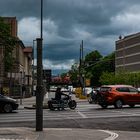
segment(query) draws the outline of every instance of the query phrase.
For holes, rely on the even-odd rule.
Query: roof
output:
[[[122,42],[122,41],[126,40],[140,36],[140,32],[139,32],[125,36],[124,37],[124,38],[117,40],[116,43]]]
[[[23,51],[25,53],[32,53],[33,50],[32,47],[25,47]]]

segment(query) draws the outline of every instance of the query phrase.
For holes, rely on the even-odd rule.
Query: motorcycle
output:
[[[65,97],[60,100],[56,100],[52,98],[52,99],[48,101],[48,108],[51,110],[56,110],[54,109],[63,110],[64,108],[68,108],[68,107],[73,110],[76,108],[77,104],[75,100],[72,100],[72,99],[71,95],[68,95],[68,97]]]
[[[91,105],[92,103],[96,104],[99,96],[98,93],[99,95],[99,88],[97,88],[97,89],[92,91],[89,96],[88,99],[88,101]]]

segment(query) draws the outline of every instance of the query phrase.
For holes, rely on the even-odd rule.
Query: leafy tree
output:
[[[103,72],[100,78],[101,85],[102,84],[107,84],[105,85],[112,84],[121,84],[132,85],[136,87],[138,87],[140,84],[140,80],[139,82],[140,76],[140,72],[134,73],[122,71],[118,72],[115,74],[111,72]]]
[[[12,52],[16,44],[16,38],[12,37],[10,33],[10,29],[9,25],[4,22],[3,18],[0,17],[0,42],[4,49],[4,59],[3,57],[5,72],[11,71],[9,70],[13,67],[12,66],[14,60],[12,56]]]
[[[69,72],[70,77],[71,81],[73,84],[73,85],[77,85],[78,81],[79,69],[78,65],[79,64],[75,63],[71,66],[71,70]]]
[[[97,51],[94,51],[90,53],[85,56],[85,62],[84,64],[86,65],[82,65],[80,68],[80,72],[83,74],[85,74],[85,78],[91,79],[91,86],[99,86],[101,85],[103,81],[100,81],[100,75],[101,77],[102,73],[107,72],[109,72],[107,73],[112,72],[112,76],[115,70],[115,54],[114,52],[104,57],[96,50]],[[69,73],[71,77],[71,81],[77,82],[78,80],[79,70],[79,66],[78,68],[76,62],[73,66],[72,64],[71,71],[70,69]]]
[[[99,80],[102,85],[116,84],[114,83],[116,83],[115,78],[115,73],[113,72],[103,72],[102,75],[101,75]]]
[[[89,53],[85,56],[85,63],[91,64],[95,63],[101,59],[102,57],[102,55],[96,50],[94,51],[93,51]]]
[[[84,70],[86,77],[86,78],[93,79],[97,81],[98,78],[96,77],[94,77],[93,67],[101,60],[103,56],[96,50],[94,51],[93,51],[89,53],[85,56],[85,65]],[[91,80],[91,84],[92,82],[94,80]]]
[[[62,79],[66,77],[67,75],[67,73],[62,73],[61,76]]]
[[[86,72],[87,74],[85,75],[90,76],[91,76],[90,79],[91,77],[91,82],[92,86],[100,86],[101,84],[100,80],[100,76],[101,76],[103,72],[114,72],[115,70],[115,53],[111,53],[113,54],[108,54],[110,55],[106,56],[98,61],[94,63],[93,62],[93,66],[92,64],[91,67],[86,68]]]

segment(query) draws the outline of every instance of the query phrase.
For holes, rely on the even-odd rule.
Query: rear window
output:
[[[104,92],[111,91],[111,87],[101,87],[100,90],[102,92]]]
[[[119,87],[115,89],[118,91],[121,92],[129,92],[129,88],[127,87]]]
[[[132,92],[138,92],[138,90],[134,88],[129,88],[129,91]]]

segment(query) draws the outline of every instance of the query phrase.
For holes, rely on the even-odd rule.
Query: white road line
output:
[[[76,112],[83,118],[87,118],[87,116],[79,111]]]
[[[109,137],[104,139],[105,140],[115,140],[119,135],[116,133],[106,130],[100,130],[98,131],[104,132],[110,134],[110,136]]]
[[[136,112],[134,113],[122,111],[114,110],[116,111],[110,111],[116,113],[117,112],[123,114],[130,115],[134,116],[140,114]]]

